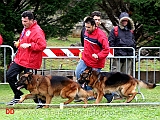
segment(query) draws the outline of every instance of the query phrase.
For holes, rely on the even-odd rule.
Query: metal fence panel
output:
[[[13,61],[14,53],[14,51],[12,47],[8,45],[0,45],[0,48],[3,48],[4,52],[1,54],[3,54],[3,58],[4,64],[3,65],[4,73],[3,71],[4,75],[4,83],[8,82],[6,80],[6,78],[7,64],[6,62],[7,58],[7,51],[5,50],[10,49],[11,51],[11,56],[10,56],[12,61]],[[0,53],[1,53],[1,52],[0,51]]]
[[[141,47],[138,52],[138,79],[143,79],[147,81],[148,82],[156,83],[160,82],[158,81],[160,78],[160,47]],[[153,52],[153,50],[155,51],[151,54],[147,51],[151,51],[152,50]],[[144,52],[145,50],[145,54],[142,54],[142,52]],[[143,76],[146,76],[144,77],[142,77],[142,76],[143,73]]]

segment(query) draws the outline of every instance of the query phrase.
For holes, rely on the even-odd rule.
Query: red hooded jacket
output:
[[[0,46],[3,42],[3,39],[1,35],[0,36]]]
[[[85,64],[90,67],[95,68],[104,68],[106,59],[107,55],[108,57],[109,51],[109,46],[108,39],[105,34],[101,29],[97,27],[91,34],[88,34],[85,30],[84,39],[84,51],[82,53],[82,60],[84,60]],[[93,53],[94,55],[94,53],[98,55],[98,59],[93,58],[92,55]]]
[[[22,38],[18,41],[20,41],[20,44],[25,43],[30,43],[31,45],[31,47],[25,49],[21,47],[18,47],[18,51],[16,55],[14,60],[17,64],[27,68],[35,69],[39,69],[41,65],[42,61],[42,53],[45,48],[46,48],[46,44],[45,35],[43,31],[37,23],[36,20],[33,25],[32,25],[28,28],[23,31],[22,32],[21,36],[19,37]]]

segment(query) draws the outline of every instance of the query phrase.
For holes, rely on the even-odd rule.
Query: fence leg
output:
[[[140,92],[140,87],[138,87],[138,95],[139,93],[144,101],[145,99],[145,98],[142,92]]]

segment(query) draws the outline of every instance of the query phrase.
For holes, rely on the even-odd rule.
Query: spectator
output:
[[[128,13],[124,12],[123,11],[120,15],[119,19],[118,32],[117,30],[118,34],[116,37],[115,32],[115,27],[112,29],[109,35],[109,39],[108,37],[110,47],[131,47],[135,48],[135,42],[133,32],[134,28],[135,29],[133,20],[129,17]],[[112,68],[111,68],[113,72],[115,72],[119,71],[124,73],[131,74],[132,60],[128,58],[123,58],[119,59],[115,58],[114,60],[113,58]],[[116,48],[114,51],[114,55],[117,56],[133,56],[133,50],[130,48]]]
[[[95,20],[91,17],[87,17],[85,21],[84,20],[85,24],[84,43],[84,51],[82,53],[82,57],[79,62],[76,68],[75,73],[77,79],[81,78],[80,77],[80,75],[87,67],[87,66],[92,68],[93,69],[98,71],[98,72],[103,68],[104,68],[107,55],[108,57],[109,52],[109,48],[108,39],[104,33],[100,28],[96,26],[96,24]],[[108,102],[111,102],[113,98],[113,95],[109,95],[108,99],[107,97]]]
[[[0,45],[2,45],[3,41],[3,39],[1,35],[0,36]]]
[[[34,16],[32,12],[28,11],[24,11],[21,15],[22,24],[24,27],[20,36],[20,37],[19,41],[15,42],[14,44],[18,49],[16,54],[14,60],[10,66],[7,72],[7,79],[10,86],[14,94],[14,98],[6,105],[13,105],[17,103],[18,103],[19,100],[21,95],[23,95],[23,93],[19,90],[17,88],[15,85],[15,84],[17,81],[17,75],[24,71],[24,73],[28,72],[30,70],[35,70],[40,68],[42,61],[42,53],[45,48],[46,48],[46,44],[45,35],[43,31],[37,23],[37,22],[38,21],[34,20]],[[36,99],[35,102],[38,103],[38,99]],[[41,107],[43,106],[39,106],[37,107]]]

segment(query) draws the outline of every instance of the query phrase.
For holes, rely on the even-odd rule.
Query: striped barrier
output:
[[[79,53],[83,51],[83,47],[47,47],[43,52],[43,58],[77,58],[79,57]],[[114,57],[114,49],[112,48],[110,48],[110,52],[108,56],[109,57]]]

